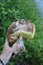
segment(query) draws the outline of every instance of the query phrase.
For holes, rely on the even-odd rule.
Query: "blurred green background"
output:
[[[38,13],[37,8],[34,2],[34,0],[0,0],[0,54],[1,54],[5,40],[6,36],[6,33],[8,28],[11,23],[19,19],[23,19],[28,20],[33,23],[35,24],[36,28],[35,36],[34,39],[30,40],[26,41],[28,40],[24,40],[24,44],[26,48],[27,52],[24,53],[23,56],[19,57],[17,56],[11,59],[10,60],[8,63],[8,65],[43,65],[43,20],[39,15],[39,11]]]

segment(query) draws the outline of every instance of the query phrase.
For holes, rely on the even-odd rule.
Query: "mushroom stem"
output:
[[[23,35],[20,35],[18,40],[17,41],[19,45],[20,43],[21,48],[14,53],[17,53],[18,52],[17,56],[18,55],[20,54],[21,56],[21,53],[25,52],[25,48],[24,43],[22,36]]]
[[[20,35],[19,40],[20,45],[21,43],[22,49],[24,52],[25,50],[24,41],[22,35]]]

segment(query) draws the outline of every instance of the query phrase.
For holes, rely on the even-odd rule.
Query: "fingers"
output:
[[[24,51],[25,53],[25,47],[19,47],[21,48],[16,48],[16,51],[15,49],[14,54],[19,55],[21,55]]]

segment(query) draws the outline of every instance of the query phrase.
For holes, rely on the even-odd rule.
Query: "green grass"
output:
[[[3,2],[0,0],[0,54],[2,52],[2,48],[3,48],[4,42],[6,37],[6,32],[7,32],[8,27],[14,21],[18,19],[25,19],[25,20],[29,20],[31,22],[35,24],[36,27],[35,37],[32,40],[28,40],[28,41],[27,40],[24,40],[24,45],[25,45],[27,52],[25,52],[25,54],[22,56],[22,58],[19,57],[19,58],[18,57],[13,58],[13,60],[10,60],[10,62],[9,63],[10,65],[14,65],[14,64],[16,65],[16,63],[21,62],[22,64],[23,65],[23,63],[26,61],[27,61],[29,65],[43,65],[43,21],[39,15],[38,11],[37,11],[36,6],[33,0],[18,0],[16,1],[16,0],[9,0],[9,1],[8,0],[6,2]],[[4,0],[3,1],[4,1]],[[16,60],[15,59],[16,59]],[[15,60],[15,61],[14,60]],[[24,62],[23,61],[24,61]]]

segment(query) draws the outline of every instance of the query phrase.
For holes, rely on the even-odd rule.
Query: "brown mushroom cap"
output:
[[[27,22],[24,20],[18,20],[20,21],[13,22],[10,26],[7,31],[7,37],[10,42],[16,40],[17,40],[18,36],[15,36],[11,37],[11,33],[12,34],[20,30],[21,30],[28,33],[31,32],[33,35],[33,30],[35,33],[35,25],[33,28],[33,24],[29,22]]]

